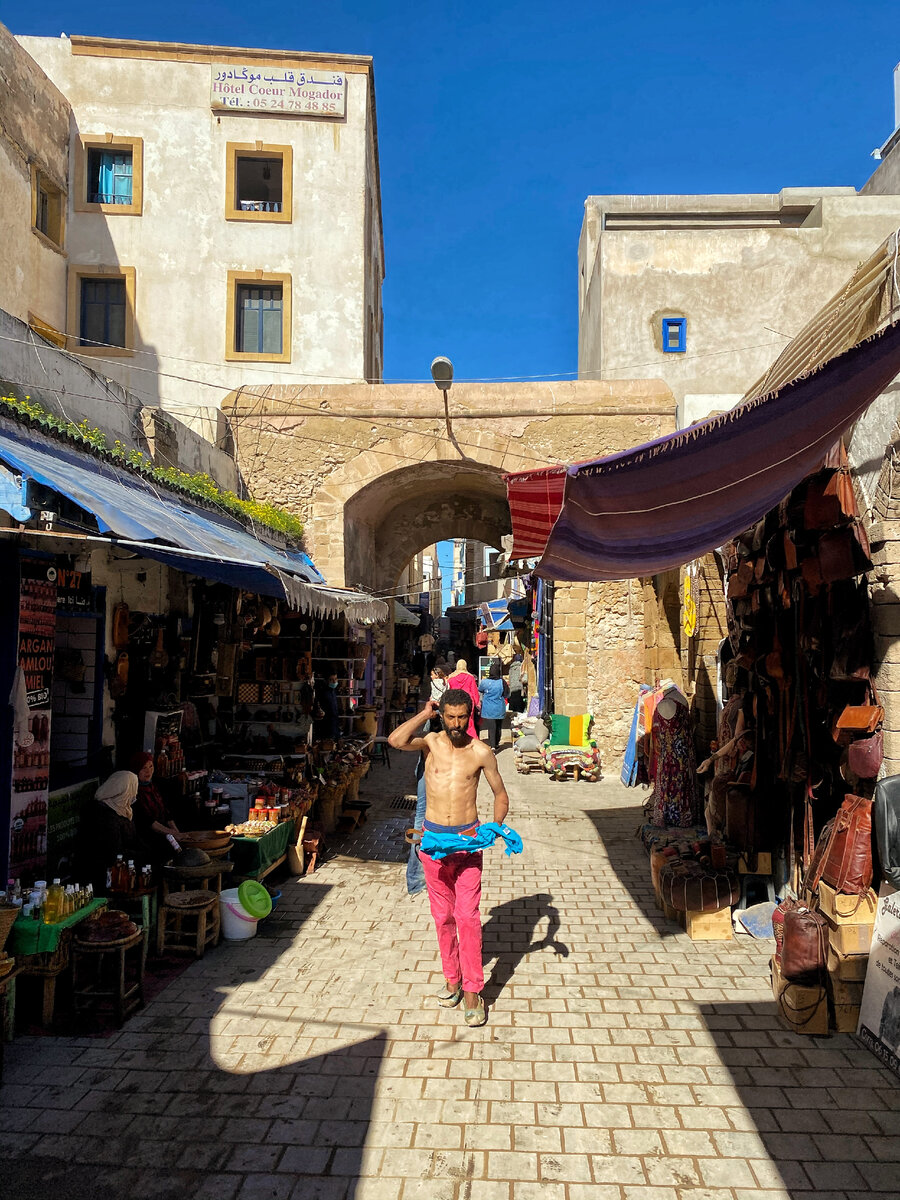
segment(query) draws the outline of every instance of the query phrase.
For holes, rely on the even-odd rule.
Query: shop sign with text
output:
[[[51,693],[54,667],[57,590],[57,567],[47,560],[22,557],[20,565],[20,585],[17,671],[11,698],[14,733],[9,870],[12,877],[28,871],[35,873],[42,871],[46,860],[50,751]]]
[[[213,109],[267,112],[288,115],[343,117],[346,113],[346,73],[320,68],[305,70],[266,66],[213,65],[211,69],[211,105]]]
[[[900,891],[895,891],[888,883],[883,883],[880,891],[872,943],[869,956],[857,1035],[880,1060],[896,1074],[900,1075]]]

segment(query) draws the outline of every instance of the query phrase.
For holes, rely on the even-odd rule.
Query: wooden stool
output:
[[[158,908],[157,887],[138,889],[128,893],[110,893],[110,898],[116,907],[128,912],[140,926],[143,936],[143,958],[145,967],[151,941],[155,941],[158,916]]]
[[[202,957],[207,946],[217,944],[220,936],[219,895],[214,891],[198,890],[172,893],[164,898],[159,910],[157,934],[157,954],[161,956],[167,948],[172,951],[182,953],[192,953],[198,958]],[[196,926],[190,926],[195,920]]]
[[[379,761],[386,765],[390,769],[389,744],[387,737],[375,737],[369,749],[369,757],[372,762]]]
[[[72,949],[72,987],[73,1003],[76,1014],[91,1008],[101,1008],[106,1002],[116,1017],[119,1027],[123,1024],[129,1014],[144,1003],[144,931],[138,930],[128,937],[112,943],[92,943],[75,940]],[[129,983],[126,958],[133,950],[131,979]]]

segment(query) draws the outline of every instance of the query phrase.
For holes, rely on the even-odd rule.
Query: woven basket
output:
[[[4,904],[0,906],[0,951],[3,950],[9,934],[21,909],[17,906]]]

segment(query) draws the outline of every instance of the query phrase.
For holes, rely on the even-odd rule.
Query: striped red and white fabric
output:
[[[513,532],[513,548],[510,555],[511,559],[539,558],[543,555],[550,533],[562,507],[565,487],[566,466],[505,475]]]

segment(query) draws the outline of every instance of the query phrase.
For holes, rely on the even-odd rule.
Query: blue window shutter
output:
[[[687,319],[683,317],[662,319],[662,349],[664,353],[684,353],[686,349],[686,331]]]

